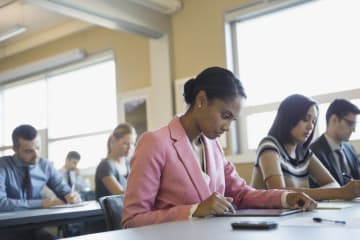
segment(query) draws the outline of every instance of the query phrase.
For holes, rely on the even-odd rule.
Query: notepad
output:
[[[78,203],[73,204],[69,204],[57,205],[51,206],[48,208],[68,208],[79,207],[84,206],[88,204],[88,202],[80,202]]]
[[[302,210],[300,209],[239,209],[241,210],[237,210],[236,213],[228,212],[226,212],[222,214],[216,214],[215,216],[223,217],[238,216],[283,216],[300,212],[302,212]]]
[[[350,203],[336,202],[318,202],[317,209],[341,209],[348,208],[353,206],[354,205]]]

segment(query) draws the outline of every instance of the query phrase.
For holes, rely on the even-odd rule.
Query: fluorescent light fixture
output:
[[[4,32],[0,33],[0,42],[16,36],[27,31],[27,27],[26,27],[22,25],[14,25],[16,26]]]
[[[48,58],[33,62],[29,64],[25,65],[2,72],[0,72],[0,84],[24,77],[30,76],[34,74],[40,73],[48,70],[68,64],[84,59],[86,56],[86,52],[80,49],[75,49],[70,51],[59,54]]]

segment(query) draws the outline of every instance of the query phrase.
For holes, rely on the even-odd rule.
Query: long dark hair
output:
[[[200,90],[206,91],[205,92],[208,100],[216,99],[220,99],[225,101],[229,101],[238,96],[246,97],[243,86],[238,78],[230,71],[226,69],[219,67],[210,67],[201,72],[198,76],[187,81],[184,86],[184,94],[185,102],[190,105],[190,109],[193,106],[196,96]]]
[[[299,121],[304,120],[310,107],[315,106],[318,111],[318,106],[316,102],[309,98],[299,94],[295,94],[289,96],[282,101],[278,109],[277,114],[268,134],[276,138],[281,145],[293,142],[293,138],[291,135],[291,130],[297,125]],[[311,133],[308,139],[302,144],[298,144],[296,150],[296,155],[300,158],[304,158],[309,152],[309,146],[313,138],[315,126],[317,122],[316,120],[314,128]]]

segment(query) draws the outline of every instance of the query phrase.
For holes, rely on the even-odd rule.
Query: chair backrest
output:
[[[123,205],[124,195],[122,194],[120,195],[116,195],[106,196],[99,198],[99,202],[104,214],[105,218],[106,225],[108,230],[112,230],[121,229],[121,222]]]
[[[94,190],[90,190],[88,191],[80,191],[79,193],[82,200],[83,201],[91,201],[96,199],[95,191]]]

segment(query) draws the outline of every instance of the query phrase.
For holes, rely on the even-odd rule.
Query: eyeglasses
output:
[[[342,118],[346,123],[347,124],[349,128],[355,128],[357,123],[356,121],[349,120],[345,118]]]

